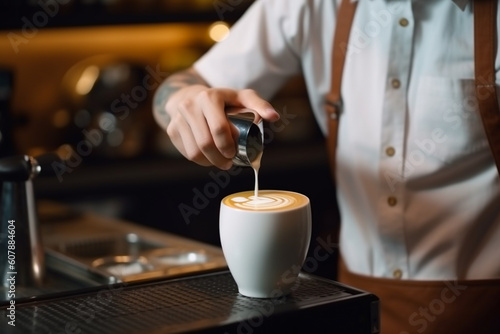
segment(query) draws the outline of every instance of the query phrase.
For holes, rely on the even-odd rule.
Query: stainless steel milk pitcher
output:
[[[255,115],[256,114],[249,109],[243,108],[232,108],[227,111],[229,120],[237,129],[239,133],[237,144],[237,152],[233,160],[233,164],[239,166],[251,166],[254,161],[260,157],[263,151],[263,125],[262,121],[257,124],[254,123]]]

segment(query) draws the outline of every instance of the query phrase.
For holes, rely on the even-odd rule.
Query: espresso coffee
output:
[[[233,208],[250,211],[284,211],[291,210],[305,206],[309,203],[309,199],[303,195],[295,192],[280,190],[260,190],[257,197],[254,191],[245,191],[232,194],[225,197],[222,201],[226,206]]]

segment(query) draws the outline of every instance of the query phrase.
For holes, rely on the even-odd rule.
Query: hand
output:
[[[172,94],[166,105],[166,111],[169,116],[170,121],[167,127],[167,132],[173,144],[186,158],[203,166],[213,165],[221,169],[229,169],[232,165],[232,159],[236,153],[236,141],[238,134],[236,129],[228,120],[224,110],[229,107],[244,107],[254,110],[256,114],[256,123],[262,119],[269,121],[275,121],[279,119],[279,115],[270,104],[259,96],[255,91],[247,89],[243,90],[235,90],[223,88],[209,88],[203,84],[185,86]]]

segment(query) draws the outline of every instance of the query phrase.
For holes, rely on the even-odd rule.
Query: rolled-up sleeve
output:
[[[206,81],[213,87],[226,87],[236,89],[250,88],[255,90],[265,98],[271,98],[289,77],[300,73],[301,67],[298,51],[300,34],[297,34],[296,20],[290,19],[290,7],[286,0],[273,1],[259,0],[252,4],[239,21],[232,26],[228,37],[214,46],[194,64],[195,68]]]

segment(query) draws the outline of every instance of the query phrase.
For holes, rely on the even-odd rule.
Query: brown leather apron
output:
[[[500,334],[500,279],[473,280],[424,281],[376,278],[350,273],[340,259],[338,280],[346,284],[376,294],[381,300],[381,334],[407,334],[414,333],[435,334],[460,333]],[[486,133],[497,167],[500,173],[500,115],[496,93],[495,76],[496,27],[497,0],[475,0],[474,4],[476,85],[479,107]],[[338,121],[342,111],[342,102],[340,94],[341,79],[349,34],[357,2],[345,0],[340,5],[336,28],[332,58],[332,79],[331,90],[326,98],[326,109],[329,125],[328,146],[333,177],[335,178],[335,153],[337,137]]]
[[[482,280],[419,281],[415,280],[401,280],[369,277],[352,273],[348,271],[342,261],[340,261],[338,279],[342,283],[373,293],[380,299],[381,329],[381,334],[411,334],[415,333],[434,334],[456,334],[460,333],[483,334],[500,334],[500,279]]]

